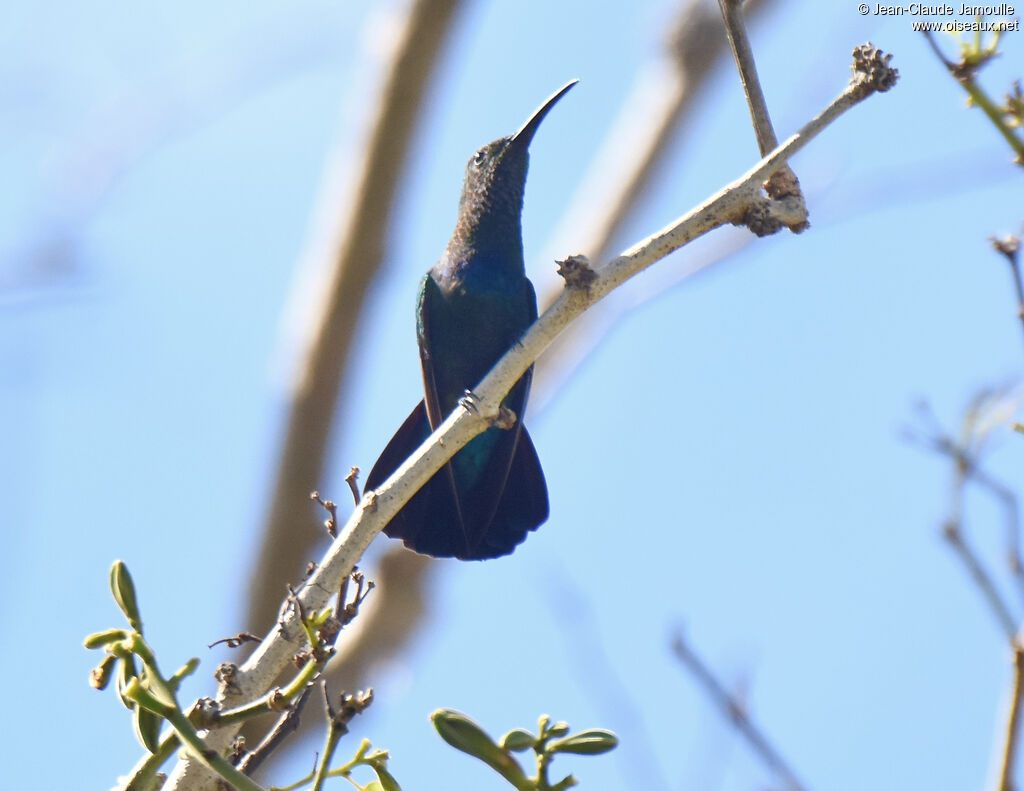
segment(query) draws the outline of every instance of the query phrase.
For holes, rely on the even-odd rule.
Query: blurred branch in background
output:
[[[795,772],[762,730],[750,718],[743,703],[729,692],[726,687],[688,644],[681,630],[677,630],[671,645],[673,653],[699,684],[703,693],[719,710],[723,717],[729,721],[743,737],[752,750],[773,773],[792,791],[807,791],[807,787],[800,781]]]
[[[934,418],[926,412],[932,427],[929,433],[912,438],[920,444],[953,461],[953,479],[950,486],[951,504],[941,533],[965,568],[999,626],[1012,652],[1013,674],[1007,697],[1003,743],[996,753],[993,787],[1003,791],[1017,788],[1014,780],[1019,742],[1022,699],[1024,695],[1024,646],[1021,641],[1019,609],[1024,602],[1024,578],[1020,550],[1020,515],[1017,495],[1013,488],[996,479],[981,468],[980,462],[988,440],[994,430],[1008,425],[1024,400],[1024,390],[1019,387],[984,390],[975,397],[963,420],[959,438],[936,430]],[[964,525],[965,492],[971,483],[995,498],[1005,514],[1006,545],[1004,555],[1010,575],[1017,588],[1018,602],[1015,607],[996,581],[996,576],[965,536]]]
[[[546,576],[546,582],[550,589],[547,599],[552,616],[559,626],[558,630],[565,652],[565,663],[574,668],[573,677],[587,696],[598,702],[603,716],[616,723],[616,732],[620,737],[620,749],[617,760],[626,787],[642,788],[646,791],[668,791],[672,786],[666,776],[664,762],[654,748],[656,742],[630,684],[612,663],[604,646],[592,603],[574,582],[569,568],[552,568]]]
[[[973,399],[962,420],[959,437],[945,431],[925,404],[920,411],[927,426],[922,433],[906,432],[909,439],[953,461],[949,511],[941,532],[981,594],[1012,652],[1013,673],[1007,699],[1002,745],[997,748],[991,785],[1000,791],[1009,791],[1017,787],[1015,780],[1022,705],[1024,701],[1024,645],[1021,640],[1021,609],[1024,605],[1024,563],[1021,556],[1019,500],[1015,488],[995,478],[979,466],[994,431],[1008,427],[1024,402],[1024,388],[1019,385],[982,389]],[[1019,133],[1024,119],[1024,99],[1019,78],[1002,106],[992,100],[976,78],[979,72],[998,55],[998,32],[984,41],[980,32],[960,42],[960,61],[950,61],[943,53],[931,32],[925,32],[926,40],[939,61],[967,92],[972,105],[980,108],[1017,154],[1015,164],[1024,165],[1024,140]],[[966,537],[964,527],[966,490],[972,483],[994,498],[1004,512],[1005,532],[1004,559],[1018,598],[1016,607],[1002,590],[993,571]],[[1019,265],[1020,238],[1009,234],[1003,238],[990,238],[993,248],[1007,259],[1011,267],[1019,321],[1024,322],[1024,292]]]
[[[944,433],[926,404],[919,408],[925,427],[922,431],[905,430],[905,437],[916,444],[952,460],[953,464],[949,510],[943,524],[942,534],[962,563],[983,597],[1006,639],[1013,645],[1018,631],[1019,618],[1010,602],[995,580],[995,575],[966,538],[964,527],[964,503],[967,487],[973,484],[994,497],[1003,509],[1005,516],[1005,558],[1020,599],[1024,604],[1024,572],[1020,551],[1020,519],[1017,495],[1011,487],[991,476],[979,464],[993,431],[1006,426],[1024,399],[1024,391],[1019,387],[1007,387],[994,390],[987,389],[975,396],[964,417],[959,437]]]
[[[311,490],[322,486],[327,454],[355,333],[370,282],[378,270],[413,137],[429,91],[429,86],[462,3],[457,0],[414,0],[395,32],[392,59],[386,68],[379,100],[359,150],[339,152],[324,195],[323,226],[315,230],[302,274],[292,298],[292,317],[301,318],[299,345],[283,439],[259,557],[250,584],[248,623],[267,623],[274,617],[281,595],[282,581],[294,577],[307,560],[316,534],[306,526],[314,524],[309,496]]]
[[[941,533],[976,586],[1011,650],[1013,670],[1005,707],[1002,743],[996,748],[991,786],[1000,791],[1011,791],[1017,787],[1015,778],[1020,738],[1021,710],[1024,703],[1024,649],[1019,612],[1024,605],[1024,563],[1021,556],[1019,499],[1014,488],[988,473],[980,464],[994,433],[1011,425],[1024,402],[1024,387],[1018,384],[980,390],[965,411],[958,437],[945,431],[925,403],[918,409],[924,428],[920,431],[906,430],[905,435],[910,441],[951,460],[953,465],[949,508]],[[1016,589],[1017,603],[1013,604],[997,582],[997,575],[964,534],[966,491],[973,484],[993,498],[1003,511],[1005,536],[1004,558],[1010,578]],[[1008,257],[1014,272],[1014,282],[1019,307],[1021,303],[1020,277],[1015,263],[1019,240],[1009,236],[1006,240],[992,240],[995,249]],[[1020,306],[1017,313],[1024,319]]]

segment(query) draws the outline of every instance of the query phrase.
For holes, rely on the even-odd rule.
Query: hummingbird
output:
[[[536,290],[525,274],[521,220],[530,144],[543,118],[577,81],[570,82],[547,99],[515,133],[481,147],[467,163],[455,229],[439,261],[423,277],[418,294],[416,326],[425,395],[391,439],[367,477],[365,489],[376,489],[415,451],[537,318]],[[412,497],[383,531],[420,554],[480,561],[508,554],[550,515],[545,478],[533,442],[522,423],[532,379],[532,366],[512,388],[501,404],[517,416],[512,428],[490,427],[467,444]]]

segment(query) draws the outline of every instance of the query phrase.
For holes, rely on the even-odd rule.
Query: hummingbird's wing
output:
[[[403,539],[406,546],[418,552],[439,557],[457,557],[464,551],[465,539],[460,531],[434,529],[434,525],[451,523],[449,515],[458,507],[447,466],[425,484],[406,504],[385,528],[384,532],[390,537]],[[431,432],[424,401],[420,401],[384,449],[366,479],[365,490],[369,491],[378,487],[428,438]]]
[[[439,557],[460,557],[466,550],[468,540],[454,481],[454,474],[450,464],[445,464],[406,504],[383,530],[389,537],[402,539],[407,547],[423,554]],[[431,324],[430,316],[443,308],[443,300],[436,285],[428,274],[421,283],[417,313],[417,328],[426,398],[419,402],[386,446],[366,479],[365,490],[371,490],[379,486],[427,439],[432,431],[446,416],[440,403],[429,341],[423,339],[428,333],[423,326]]]

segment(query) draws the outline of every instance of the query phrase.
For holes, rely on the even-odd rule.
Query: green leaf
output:
[[[519,763],[506,751],[500,748],[482,728],[465,714],[449,709],[439,709],[431,714],[431,719],[440,736],[452,746],[485,762],[518,788],[528,781]]]
[[[548,743],[547,750],[553,753],[557,752],[590,755],[598,755],[614,749],[618,744],[618,738],[613,732],[602,729],[592,729],[575,734],[564,739]]]
[[[117,559],[112,566],[110,574],[110,586],[114,599],[134,630],[141,633],[142,629],[141,615],[139,611],[134,583],[126,566],[123,561]]]
[[[133,711],[133,724],[136,735],[142,745],[151,753],[155,753],[159,746],[159,738],[161,723],[161,718],[156,714],[138,704]]]
[[[522,752],[533,748],[537,742],[537,737],[525,729],[517,728],[507,733],[501,737],[499,744],[502,749],[517,752]]]
[[[439,709],[430,715],[435,729],[444,740],[455,748],[489,762],[495,757],[500,761],[503,756],[502,751],[481,726],[461,712],[448,709]]]
[[[376,764],[372,767],[377,774],[381,791],[401,791],[401,788],[397,781],[384,766]]]
[[[180,685],[185,678],[193,673],[198,666],[200,661],[197,657],[193,657],[183,666],[176,671],[167,681],[169,688],[175,693],[179,692]]]
[[[128,631],[122,628],[116,628],[90,634],[85,639],[83,644],[86,649],[93,650],[125,639],[130,635]]]
[[[136,706],[134,702],[125,695],[125,690],[133,683],[137,683],[138,672],[134,655],[130,653],[120,657],[121,661],[119,666],[120,670],[117,679],[116,690],[124,706],[130,710],[134,710]]]

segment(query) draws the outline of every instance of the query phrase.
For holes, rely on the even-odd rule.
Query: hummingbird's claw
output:
[[[463,394],[462,398],[459,399],[459,405],[467,411],[473,414],[479,414],[478,398],[472,390],[466,389]]]

